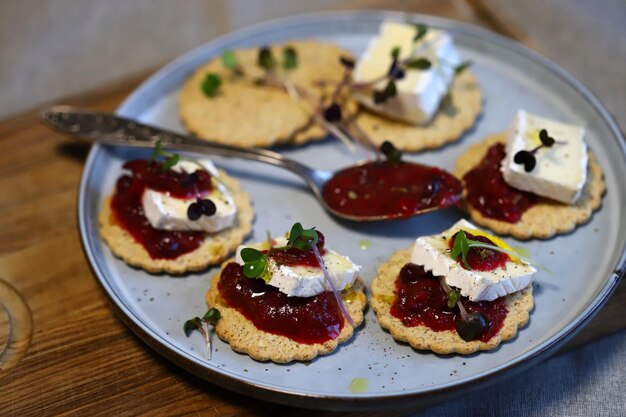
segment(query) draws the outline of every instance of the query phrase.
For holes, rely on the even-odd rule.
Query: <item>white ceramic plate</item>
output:
[[[535,283],[535,306],[529,325],[520,331],[517,337],[492,351],[468,356],[444,356],[418,351],[395,341],[380,328],[371,309],[353,339],[332,354],[310,362],[281,365],[257,362],[232,350],[216,338],[213,359],[209,362],[203,356],[203,340],[197,332],[186,338],[181,327],[185,320],[206,310],[204,295],[216,268],[181,278],[149,274],[129,267],[114,257],[99,237],[97,216],[104,199],[111,192],[123,162],[146,153],[94,146],[89,156],[82,179],[78,208],[83,245],[97,277],[123,321],[150,346],[175,363],[216,384],[263,399],[307,407],[342,409],[393,406],[419,402],[425,404],[459,392],[484,385],[544,359],[583,326],[606,300],[620,279],[617,272],[625,259],[626,155],[623,138],[605,108],[585,87],[556,65],[511,41],[481,29],[427,16],[413,16],[414,21],[453,31],[462,57],[474,61],[472,71],[478,76],[486,97],[483,115],[472,131],[450,146],[408,157],[451,170],[457,157],[471,144],[491,133],[505,130],[518,108],[582,125],[587,129],[587,141],[604,167],[608,191],[601,210],[587,223],[566,236],[524,243],[537,263],[548,266],[555,274],[538,272]],[[250,241],[262,240],[268,230],[276,234],[286,231],[295,220],[317,228],[326,234],[328,245],[363,265],[362,275],[368,283],[373,279],[376,267],[395,251],[408,246],[416,236],[441,232],[463,215],[454,208],[403,221],[373,224],[358,224],[339,221],[325,212],[300,180],[286,171],[252,162],[216,159],[223,168],[240,179],[256,205],[256,220]],[[273,43],[298,38],[314,38],[339,44],[358,56],[384,19],[404,19],[402,14],[377,12],[352,12],[300,16],[267,23],[222,37],[192,51],[168,65],[142,84],[117,111],[122,115],[182,132],[177,103],[179,88],[195,68],[226,49]],[[336,140],[328,140],[294,149],[281,149],[286,155],[319,168],[334,169],[353,163],[355,158]],[[353,378],[366,378],[370,386],[366,393],[354,393],[349,388]],[[359,245],[364,238],[373,242],[365,251]],[[522,244],[508,239],[513,246]]]

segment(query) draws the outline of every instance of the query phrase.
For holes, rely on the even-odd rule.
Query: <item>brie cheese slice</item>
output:
[[[145,215],[152,227],[159,230],[178,231],[203,231],[209,233],[215,233],[232,226],[235,220],[237,211],[233,198],[222,183],[215,181],[213,190],[202,198],[210,199],[216,205],[216,211],[214,215],[208,216],[203,215],[198,220],[190,220],[187,215],[187,210],[190,204],[196,202],[196,198],[188,199],[174,198],[165,193],[146,188],[142,197],[142,203]],[[200,169],[197,163],[190,161],[179,161],[172,169],[181,172],[191,173]],[[199,164],[214,177],[219,178],[219,174],[213,163],[208,160],[198,160]]]
[[[267,267],[271,275],[271,279],[268,284],[275,287],[289,297],[307,297],[314,296],[325,291],[333,291],[326,279],[320,267],[279,265],[270,258]],[[354,282],[361,267],[353,263],[350,259],[326,248],[323,256],[322,256],[334,285],[338,291],[342,291]],[[248,247],[263,251],[269,249],[267,242],[247,245],[240,245],[236,252],[236,262],[240,265],[244,265],[241,255],[241,249]],[[273,239],[276,247],[287,245],[287,239],[283,237]]]
[[[354,72],[354,81],[359,82],[367,82],[378,79],[387,73],[392,62],[391,51],[396,47],[400,48],[399,60],[403,60],[410,57],[417,58],[425,57],[433,64],[428,70],[407,69],[404,78],[396,81],[397,95],[380,104],[374,103],[370,90],[356,91],[357,99],[365,106],[388,117],[413,124],[425,124],[432,118],[438,109],[454,78],[454,68],[460,61],[451,36],[446,32],[430,28],[423,38],[415,42],[413,40],[416,34],[416,27],[412,25],[388,21],[381,24],[379,35],[371,40],[366,50],[357,62]],[[376,90],[382,90],[386,84],[386,80],[373,85]]]
[[[509,132],[505,158],[501,168],[504,179],[510,186],[520,190],[526,191],[568,204],[574,203],[579,197],[586,181],[588,157],[587,152],[587,146],[583,139],[584,129],[574,125],[559,122],[530,114],[520,109],[516,115]],[[546,130],[549,136],[555,139],[557,143],[550,147],[543,147],[534,154],[536,165],[530,172],[526,172],[523,164],[514,163],[515,154],[522,150],[530,151],[540,145],[539,133],[542,129]]]
[[[520,260],[508,260],[503,267],[499,267],[492,271],[484,271],[468,270],[462,267],[456,260],[451,258],[449,246],[450,239],[458,230],[463,230],[473,234],[482,234],[487,236],[497,245],[498,238],[490,237],[470,223],[463,219],[455,224],[449,229],[438,235],[421,237],[416,240],[411,257],[411,262],[423,266],[426,271],[430,271],[434,276],[443,276],[447,284],[460,290],[461,295],[468,297],[472,301],[489,301],[521,290],[528,286],[532,281],[536,272],[534,267]]]

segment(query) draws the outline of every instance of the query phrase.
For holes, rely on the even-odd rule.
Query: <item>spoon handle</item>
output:
[[[317,195],[319,190],[318,172],[298,162],[272,151],[255,148],[244,148],[206,141],[188,135],[180,134],[107,113],[95,112],[75,107],[63,105],[53,105],[44,109],[41,113],[41,118],[52,128],[62,133],[85,141],[107,145],[141,148],[153,148],[159,139],[164,149],[187,151],[201,153],[208,153],[228,157],[233,157],[262,162],[284,168],[302,177]]]

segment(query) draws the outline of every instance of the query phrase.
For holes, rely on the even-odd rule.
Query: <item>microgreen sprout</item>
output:
[[[489,328],[489,321],[484,315],[479,312],[468,313],[463,304],[458,290],[453,290],[445,281],[444,277],[439,277],[439,281],[442,288],[448,297],[448,307],[453,308],[455,304],[459,308],[459,312],[461,316],[461,320],[456,323],[456,330],[460,337],[465,341],[471,341],[476,339]]]
[[[401,162],[402,152],[395,147],[390,141],[384,141],[380,148],[381,153],[386,157],[388,162],[393,164],[397,164]]]
[[[221,79],[218,74],[212,73],[207,73],[201,85],[201,88],[204,94],[208,97],[213,97],[217,94],[220,87],[222,83]]]
[[[266,283],[270,281],[271,275],[268,270],[268,255],[254,248],[246,247],[241,250],[240,255],[243,261],[244,261],[243,270],[244,275],[249,278],[262,278]]]
[[[329,122],[333,123],[341,121],[342,117],[342,113],[340,105],[334,102],[324,110],[324,119]]]
[[[235,53],[231,50],[227,50],[222,53],[222,65],[226,68],[233,70],[235,70],[238,66],[238,62]]]
[[[416,32],[415,36],[414,37],[413,42],[416,42],[420,40],[427,34],[428,30],[428,26],[424,24],[415,24]]]
[[[297,68],[298,63],[298,59],[296,51],[292,46],[286,46],[283,50],[283,70],[291,70]]]
[[[167,171],[174,167],[180,160],[180,155],[176,153],[172,154],[168,154],[163,151],[162,146],[162,140],[160,139],[156,141],[152,154],[150,158],[150,162],[155,162],[161,158],[165,158],[160,168],[164,171]]]
[[[416,45],[419,41],[419,46],[413,50],[410,56],[404,59],[400,59],[400,48],[396,46],[391,51],[391,63],[385,78],[378,77],[368,82],[364,83],[354,84],[353,87],[357,89],[375,85],[382,81],[387,80],[387,82],[382,90],[378,89],[373,89],[372,94],[372,99],[375,104],[380,104],[384,103],[391,98],[397,95],[396,80],[404,79],[406,70],[428,71],[436,65],[452,67],[454,76],[457,76],[471,66],[471,61],[465,61],[457,65],[452,64],[440,59],[434,62],[426,56],[416,56],[420,51],[427,55],[430,48],[430,42],[422,41],[428,32],[428,27],[423,24],[415,24],[416,32],[413,42]]]
[[[318,244],[319,238],[317,231],[313,228],[309,229],[304,229],[301,224],[297,221],[292,227],[289,233],[287,246],[294,247],[303,250],[310,250],[312,245],[314,246]]]
[[[209,324],[214,326],[221,317],[219,310],[215,308],[210,308],[203,316],[202,318],[198,317],[194,317],[186,321],[183,326],[184,332],[187,337],[194,330],[199,330],[205,339],[206,349],[206,356],[209,361],[211,358],[211,344]]]
[[[467,261],[467,256],[471,248],[480,248],[487,249],[507,254],[508,255],[521,260],[526,263],[530,264],[531,260],[528,258],[523,256],[516,252],[502,248],[498,246],[474,240],[468,238],[464,230],[460,230],[455,234],[453,247],[451,253],[451,257],[456,260],[460,256],[463,264],[467,270],[472,270],[472,269]]]
[[[454,308],[454,307],[457,303],[459,300],[461,295],[459,290],[452,290],[446,295],[448,296],[448,300],[447,304],[449,308]]]
[[[538,150],[544,147],[552,147],[556,143],[562,144],[564,142],[558,142],[552,137],[548,133],[546,129],[541,129],[539,133],[539,137],[541,144],[533,149],[529,151],[525,150],[521,150],[514,155],[514,163],[524,165],[525,172],[531,172],[536,165],[536,160],[535,155]]]
[[[259,48],[257,59],[257,64],[258,66],[267,70],[270,70],[274,68],[276,64],[276,61],[274,57],[270,48],[266,46]]]
[[[349,70],[353,70],[355,66],[355,61],[351,58],[343,56],[341,57],[340,58],[340,62],[345,68]]]

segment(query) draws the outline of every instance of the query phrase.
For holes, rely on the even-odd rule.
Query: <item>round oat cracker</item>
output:
[[[421,350],[430,350],[439,354],[448,354],[453,353],[470,354],[480,350],[490,350],[495,348],[502,342],[515,337],[519,328],[524,326],[529,320],[529,314],[534,305],[531,285],[521,291],[506,296],[506,305],[508,312],[501,330],[488,341],[484,342],[476,340],[468,342],[464,341],[455,331],[435,331],[425,326],[406,327],[399,319],[391,315],[390,311],[392,301],[395,296],[395,281],[402,267],[410,261],[412,247],[393,253],[389,260],[378,268],[378,273],[371,286],[371,305],[376,314],[381,327],[389,331],[394,339],[409,343],[413,348]]]
[[[238,77],[222,66],[221,57],[217,57],[199,69],[187,80],[182,89],[179,102],[180,116],[183,123],[188,130],[198,137],[217,142],[245,147],[266,147],[278,144],[300,144],[316,139],[323,139],[326,135],[326,131],[311,120],[310,113],[285,92],[275,87],[256,84],[251,80],[262,77],[263,71],[256,64],[259,47],[234,50],[237,60],[246,73],[246,77]],[[308,40],[295,40],[282,44],[270,46],[280,68],[282,61],[282,48],[287,45],[295,49],[298,56],[298,66],[294,69],[286,72],[288,78],[295,84],[311,92],[317,97],[326,97],[326,102],[330,102],[330,87],[320,87],[314,84],[318,81],[339,82],[345,70],[338,60],[341,56],[351,57],[350,53],[332,44]],[[221,77],[222,83],[215,97],[206,97],[202,91],[201,85],[207,73],[216,73]],[[344,95],[338,100],[351,108],[356,108],[356,104]]]
[[[414,126],[406,123],[393,120],[364,109],[359,114],[356,120],[357,125],[369,136],[373,143],[379,146],[387,140],[393,143],[396,148],[404,151],[413,152],[440,147],[447,143],[460,139],[464,132],[472,127],[481,112],[482,104],[482,92],[477,79],[471,72],[465,71],[456,77],[451,87],[453,105],[448,108],[441,108],[435,115],[430,123],[424,126]]]
[[[593,153],[589,152],[589,158],[587,180],[580,197],[574,204],[570,205],[541,197],[538,203],[528,209],[517,223],[510,223],[484,216],[463,198],[460,203],[460,207],[469,214],[474,223],[489,228],[499,234],[510,235],[518,239],[524,240],[533,238],[546,239],[558,234],[570,232],[578,225],[587,222],[595,211],[601,206],[603,195],[606,189],[603,172]],[[465,153],[458,159],[453,173],[458,178],[462,179],[465,174],[478,165],[490,147],[497,143],[506,143],[507,137],[505,133],[500,133],[489,136],[483,141],[469,147]]]
[[[294,361],[309,361],[320,355],[328,354],[334,351],[340,343],[348,341],[353,335],[354,329],[360,326],[364,319],[363,311],[368,303],[364,291],[364,284],[360,277],[353,284],[352,291],[356,291],[358,296],[352,298],[351,302],[345,302],[346,306],[355,324],[354,328],[346,322],[337,338],[323,343],[305,344],[297,342],[287,337],[270,333],[260,330],[249,320],[234,308],[226,306],[223,300],[219,295],[218,284],[223,268],[234,260],[230,260],[224,263],[221,270],[213,276],[210,288],[206,295],[206,301],[209,307],[215,307],[220,311],[221,317],[215,327],[216,334],[224,341],[230,344],[231,348],[238,352],[247,354],[254,359],[260,361],[271,361],[277,363],[288,363]]]
[[[175,259],[153,259],[140,243],[136,242],[132,236],[115,222],[110,206],[111,198],[106,199],[99,216],[100,232],[103,239],[109,246],[113,254],[132,266],[141,268],[151,273],[165,272],[169,274],[182,274],[187,272],[203,270],[209,266],[220,263],[241,244],[246,236],[250,233],[252,220],[254,215],[250,200],[238,181],[219,169],[219,179],[230,189],[237,208],[237,217],[234,226],[214,234],[209,234],[198,248]]]

